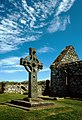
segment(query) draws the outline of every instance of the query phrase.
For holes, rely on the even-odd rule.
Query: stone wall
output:
[[[28,92],[28,85],[16,84],[10,85],[12,84],[5,84],[4,91],[4,93],[19,93],[23,94],[24,92]]]
[[[81,97],[82,95],[82,61],[77,61],[79,62],[70,63],[68,66],[67,71],[68,85],[69,94],[70,96]],[[65,68],[65,67],[64,66],[64,68]]]
[[[25,83],[21,84],[20,83],[14,84],[14,81],[13,84],[12,84],[8,82],[4,83],[6,82],[1,82],[0,85],[0,93],[22,93],[20,94],[28,93],[28,84],[27,83],[23,84]],[[38,88],[37,86],[38,90],[38,96],[42,96],[45,90],[46,86],[46,81],[39,81],[38,84]]]
[[[53,69],[51,72],[51,96],[65,96],[67,93],[65,82],[66,77],[63,69],[57,68],[58,69]]]
[[[63,65],[61,64],[64,64],[74,62],[79,61],[78,55],[76,53],[73,46],[67,46],[60,54],[55,60],[50,67],[52,71],[53,66],[55,68],[61,66]]]
[[[57,68],[53,68],[51,71],[51,90],[52,96],[69,96],[78,97],[82,96],[82,61],[78,61],[76,62],[68,63],[61,66]]]
[[[74,62],[79,61],[79,59],[73,47],[71,45],[69,49],[67,52],[64,56],[61,61],[61,65],[63,62],[64,64]]]
[[[38,96],[40,96],[45,95],[45,96],[50,94],[50,81],[48,80],[44,81],[40,81],[40,83],[38,83]]]

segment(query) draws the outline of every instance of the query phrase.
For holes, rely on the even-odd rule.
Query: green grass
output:
[[[0,103],[3,102],[11,101],[13,99],[14,100],[18,99],[22,99],[28,95],[17,94],[13,93],[14,94],[7,93],[9,94],[0,94]]]
[[[57,100],[59,101],[54,100],[55,104],[56,105],[52,108],[50,108],[43,110],[36,110],[28,111],[17,108],[12,107],[5,105],[0,104],[0,120],[82,120],[82,101],[68,99],[64,99],[62,100]],[[9,101],[13,99],[24,99],[22,98],[26,97],[26,95],[16,94],[0,94],[0,103],[3,102]]]

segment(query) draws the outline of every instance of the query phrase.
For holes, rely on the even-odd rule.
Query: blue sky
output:
[[[37,54],[38,59],[43,63],[43,70],[38,73],[38,80],[50,79],[50,70],[49,68],[52,63],[55,59],[65,47],[69,45],[73,45],[78,55],[80,60],[82,60],[82,9],[82,0],[0,0],[0,81],[23,81],[28,79],[28,74],[25,69],[24,67],[20,66],[20,58],[23,57],[23,58],[27,56],[29,52],[29,47],[31,47],[36,48]]]

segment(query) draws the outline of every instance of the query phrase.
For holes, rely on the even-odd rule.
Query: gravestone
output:
[[[37,83],[37,72],[43,68],[42,64],[38,59],[36,55],[36,49],[34,48],[29,48],[29,55],[25,58],[21,58],[20,61],[20,65],[23,65],[25,68],[28,73],[29,71],[29,82],[28,86],[29,96],[27,97],[32,98],[37,98],[38,96]]]

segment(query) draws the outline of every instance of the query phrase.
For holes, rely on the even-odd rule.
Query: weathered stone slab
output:
[[[19,108],[27,110],[31,110],[35,109],[33,110],[40,109],[42,106],[42,110],[43,108],[46,109],[44,108],[51,106],[49,107],[54,106],[54,102],[52,102],[44,101],[40,99],[40,101],[37,101],[37,98],[36,101],[34,100],[30,102],[22,100],[13,100],[10,102],[5,103],[5,104],[10,106]]]

